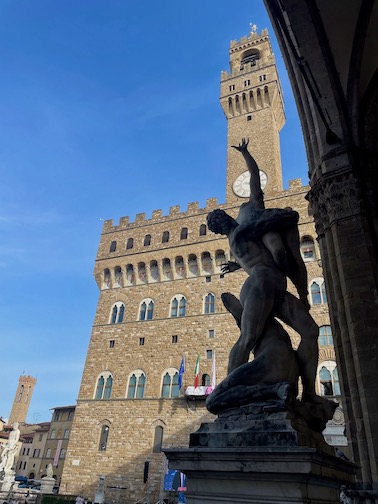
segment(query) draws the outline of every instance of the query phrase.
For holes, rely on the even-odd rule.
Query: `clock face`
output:
[[[248,198],[250,195],[250,175],[249,171],[245,171],[236,179],[233,185],[233,190],[236,195],[240,197]],[[263,191],[267,184],[267,174],[261,170],[259,170],[261,188]]]

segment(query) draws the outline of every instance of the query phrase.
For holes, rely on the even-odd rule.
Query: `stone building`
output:
[[[50,427],[50,422],[42,422],[38,424],[24,427],[26,432],[22,432],[21,436],[22,442],[22,447],[16,461],[16,471],[19,475],[38,480],[45,474],[41,463],[44,450]]]
[[[285,121],[282,93],[267,30],[230,43],[230,71],[221,74],[221,103],[228,122],[226,202],[220,205],[215,198],[208,199],[204,209],[191,202],[184,212],[177,206],[171,207],[168,216],[156,209],[148,219],[143,212],[132,222],[124,216],[116,226],[111,220],[104,223],[94,273],[100,294],[76,409],[60,493],[82,493],[90,498],[95,495],[100,474],[105,476],[106,500],[118,499],[133,503],[147,495],[156,502],[161,494],[165,467],[161,447],[187,446],[189,433],[197,429],[201,421],[212,417],[205,409],[203,397],[193,398],[180,393],[178,384],[180,363],[184,354],[186,362],[186,371],[183,377],[184,388],[193,385],[195,364],[200,355],[200,384],[210,387],[214,360],[218,381],[225,377],[229,351],[239,334],[233,319],[222,304],[221,294],[227,290],[238,296],[246,274],[242,271],[222,275],[221,264],[230,259],[228,240],[208,231],[205,218],[210,210],[219,207],[236,216],[240,205],[248,195],[248,178],[242,158],[231,146],[239,143],[242,137],[250,137],[250,149],[260,166],[267,207],[292,207],[300,213],[301,250],[307,266],[312,313],[320,328],[320,351],[318,392],[331,397],[339,396],[340,392],[333,348],[325,286],[313,220],[308,216],[306,196],[309,188],[298,179],[291,182],[289,189],[283,189],[279,141],[279,133]],[[333,429],[343,422],[340,408]],[[290,331],[294,346],[298,345],[299,336]],[[345,444],[340,427],[337,433],[339,444]]]

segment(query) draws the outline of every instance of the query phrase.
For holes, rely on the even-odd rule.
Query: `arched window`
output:
[[[149,246],[151,243],[151,235],[149,234],[147,234],[144,239],[144,246]]]
[[[154,303],[152,299],[148,298],[148,299],[143,300],[141,304],[140,305],[139,316],[139,320],[142,321],[148,320],[152,320],[153,316],[154,308]]]
[[[198,274],[198,265],[197,256],[194,254],[190,254],[188,258],[188,265],[189,271],[192,276],[197,276]]]
[[[110,252],[115,252],[117,247],[117,243],[116,241],[112,241],[110,245],[109,253]]]
[[[122,323],[124,318],[125,306],[122,302],[117,302],[113,307],[111,311],[110,322],[111,324]]]
[[[235,107],[236,113],[240,114],[241,113],[241,109],[240,104],[239,97],[237,94],[235,97]]]
[[[204,312],[205,314],[214,313],[215,311],[215,295],[211,293],[209,293],[205,296],[204,301]]]
[[[150,272],[151,280],[154,281],[158,281],[159,279],[159,271],[158,264],[156,260],[152,260],[150,263]]]
[[[202,386],[210,386],[211,382],[210,380],[210,376],[207,374],[203,374],[202,377]]]
[[[310,283],[310,288],[311,304],[315,305],[316,304],[322,304],[327,303],[327,297],[325,289],[325,283],[323,278],[316,278]]]
[[[257,61],[260,57],[259,51],[256,49],[249,49],[243,53],[241,61],[241,65],[240,69],[242,70],[243,69],[245,65],[254,66],[255,66]]]
[[[207,233],[207,226],[205,224],[201,224],[199,230],[199,236],[205,236]]]
[[[320,386],[320,392],[322,396],[337,396],[341,395],[340,387],[339,383],[337,367],[335,361],[325,361],[319,365],[318,370],[318,378]]]
[[[57,438],[60,439],[62,438],[62,429],[59,429],[57,433]]]
[[[50,435],[50,439],[56,439],[56,430],[54,429],[53,428]]]
[[[127,251],[128,249],[132,249],[134,245],[134,241],[133,238],[129,238],[127,241],[126,247]]]
[[[186,298],[182,295],[177,295],[172,299],[171,304],[171,316],[172,318],[179,317],[184,317],[186,314]]]
[[[179,387],[179,373],[175,368],[170,368],[164,373],[162,381],[162,394],[161,394],[163,398],[175,398],[179,397],[180,388]]]
[[[181,229],[180,236],[180,240],[182,240],[187,239],[188,235],[188,228],[184,227]]]
[[[66,451],[63,447],[60,451],[59,455],[59,459],[64,459],[66,455]]]
[[[182,256],[177,256],[175,259],[175,269],[176,273],[179,277],[183,277],[185,276],[185,272],[184,261]]]
[[[202,268],[205,273],[211,273],[212,271],[212,262],[211,257],[209,252],[203,252],[201,256]]]
[[[153,447],[153,453],[160,453],[162,449],[163,433],[164,431],[162,426],[156,426],[155,429]]]
[[[145,264],[144,262],[140,262],[139,264],[138,262],[138,277],[140,282],[145,283],[147,279],[146,268]]]
[[[64,439],[69,439],[69,435],[70,433],[69,429],[65,429],[64,434]]]
[[[233,102],[231,97],[229,97],[228,102],[228,112],[230,116],[233,116],[234,114],[233,106]]]
[[[134,272],[134,267],[132,264],[128,264],[126,267],[126,284],[129,285],[133,285],[135,281]]]
[[[325,325],[320,327],[319,328],[319,345],[321,346],[325,346],[329,345],[333,346],[333,339],[332,335],[331,326],[329,325]]]
[[[103,425],[101,428],[100,434],[99,447],[99,451],[105,451],[107,447],[108,438],[109,434],[109,426],[107,425]]]
[[[112,375],[108,372],[103,372],[98,378],[95,393],[95,399],[108,399],[112,396],[111,395],[113,380]]]
[[[110,288],[111,286],[111,277],[110,270],[107,268],[105,268],[103,274],[103,288]]]
[[[215,263],[218,271],[222,271],[221,270],[222,265],[226,263],[226,259],[225,252],[222,250],[217,250],[215,254]]]
[[[127,399],[143,398],[144,396],[145,385],[146,381],[146,377],[145,373],[141,370],[133,371],[129,378],[129,381],[127,391]]]
[[[121,287],[123,286],[122,277],[122,270],[120,266],[116,266],[114,271],[115,275],[115,287]]]
[[[172,279],[172,276],[171,263],[169,258],[164,258],[163,261],[163,274],[166,279]]]
[[[164,231],[162,237],[162,243],[166,243],[169,242],[169,231]]]
[[[304,236],[301,240],[300,247],[301,253],[304,261],[306,262],[315,260],[315,246],[313,238],[310,236]]]
[[[51,458],[51,448],[47,448],[46,453],[46,458]]]

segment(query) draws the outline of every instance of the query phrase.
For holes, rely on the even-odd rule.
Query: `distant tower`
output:
[[[267,30],[257,33],[257,28],[253,26],[250,35],[238,41],[231,41],[229,53],[230,57],[230,72],[221,72],[221,92],[220,101],[228,122],[227,153],[228,157],[227,166],[226,203],[237,203],[249,196],[249,186],[245,164],[242,156],[230,146],[239,144],[242,137],[249,137],[249,148],[263,173],[260,173],[263,188],[267,196],[273,195],[282,190],[282,174],[280,154],[279,133],[285,122],[283,100],[281,88]]]
[[[37,379],[30,376],[26,376],[22,375],[19,379],[18,387],[16,392],[15,397],[10,415],[9,422],[10,425],[14,423],[14,422],[25,423],[32,395]]]

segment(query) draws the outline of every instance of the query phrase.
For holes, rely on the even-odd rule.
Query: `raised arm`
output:
[[[264,200],[264,196],[261,187],[260,179],[259,170],[258,166],[255,160],[248,150],[249,139],[243,138],[241,142],[238,146],[233,145],[232,147],[239,151],[242,154],[247,166],[248,170],[250,173],[250,195],[249,200],[256,204],[256,208],[261,209],[265,209]]]

